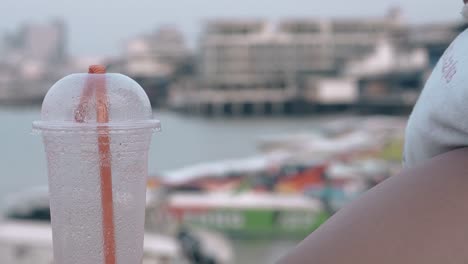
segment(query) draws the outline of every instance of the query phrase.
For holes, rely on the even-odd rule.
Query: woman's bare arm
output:
[[[323,264],[396,264],[463,264],[468,263],[468,149],[461,149],[440,156],[417,168],[407,170],[393,177],[371,190],[346,208],[339,212],[278,263],[283,264],[300,264],[304,263]]]

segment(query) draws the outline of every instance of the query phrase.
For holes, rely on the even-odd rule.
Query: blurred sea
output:
[[[155,135],[152,142],[149,161],[149,175],[155,175],[161,172],[179,168],[201,162],[208,162],[232,158],[240,158],[256,154],[256,143],[260,136],[304,132],[314,130],[322,119],[330,119],[331,117],[284,118],[208,119],[200,117],[190,117],[168,112],[155,112],[154,116],[162,122],[163,131]],[[44,151],[41,138],[32,134],[31,122],[40,118],[40,107],[16,108],[0,107],[0,176],[2,180],[0,184],[0,209],[4,204],[4,200],[7,195],[32,187],[47,185],[47,171]],[[234,242],[237,263],[271,263],[295,245],[299,241],[281,240],[272,241],[250,241]]]

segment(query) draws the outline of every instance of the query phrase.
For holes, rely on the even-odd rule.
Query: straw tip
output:
[[[89,68],[88,73],[91,74],[105,74],[106,72],[106,67],[102,65],[93,65],[89,66]]]

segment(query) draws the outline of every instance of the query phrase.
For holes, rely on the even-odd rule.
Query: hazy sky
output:
[[[197,34],[203,21],[211,18],[226,17],[251,17],[275,20],[286,17],[304,17],[369,16],[378,16],[384,14],[389,7],[397,5],[402,7],[408,20],[415,23],[435,21],[447,21],[459,19],[462,6],[462,0],[350,0],[343,1],[329,0],[170,0],[166,1],[150,0],[79,0],[0,0],[0,33],[9,30],[15,29],[20,23],[29,21],[36,22],[43,22],[52,17],[63,17],[67,22],[69,29],[70,53],[84,55],[108,55],[117,53],[121,47],[122,41],[129,37],[152,30],[159,25],[172,24],[179,26],[191,43],[195,42]]]

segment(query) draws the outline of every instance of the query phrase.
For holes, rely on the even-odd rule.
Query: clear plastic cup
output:
[[[48,165],[50,201],[54,251],[54,264],[134,264],[142,262],[144,229],[148,151],[152,134],[159,129],[159,121],[152,119],[152,109],[147,96],[143,90],[135,81],[121,74],[72,74],[58,81],[48,92],[43,102],[41,120],[33,123],[33,128],[43,136]],[[102,120],[102,113],[106,113],[106,119]]]

